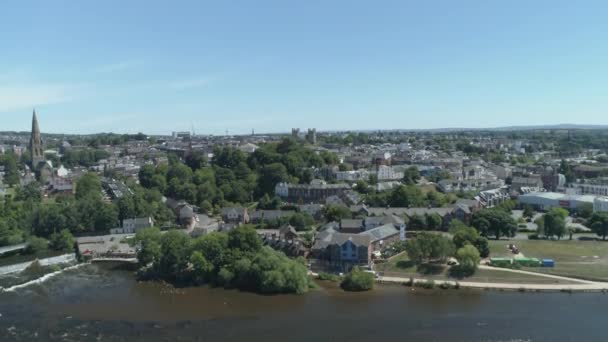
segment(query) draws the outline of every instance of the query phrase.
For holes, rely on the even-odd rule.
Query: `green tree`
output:
[[[283,164],[278,163],[274,163],[263,167],[260,172],[260,176],[258,179],[258,187],[257,191],[260,196],[264,194],[274,194],[275,190],[275,187],[278,183],[286,181],[288,179],[287,170]]]
[[[134,240],[132,242],[133,245],[137,246],[137,256],[139,264],[143,266],[146,266],[159,260],[161,255],[161,231],[157,228],[153,227],[138,231],[135,236]]]
[[[509,213],[503,210],[494,208],[490,209],[484,209],[475,213],[472,218],[471,223],[483,236],[494,235],[497,241],[502,235],[506,236],[513,237],[517,230],[517,223],[511,216]]]
[[[76,191],[75,195],[77,199],[92,198],[101,198],[101,181],[98,175],[92,172],[87,172],[77,181],[76,186]]]
[[[262,248],[262,243],[257,233],[254,229],[250,227],[240,226],[235,229],[231,230],[228,234],[228,247],[233,249],[237,249],[243,252],[257,252]]]
[[[206,156],[203,152],[199,151],[193,151],[187,155],[185,159],[186,165],[192,169],[193,170],[197,170],[202,168],[206,166],[208,161]]]
[[[165,176],[164,176],[160,174],[156,174],[151,177],[149,185],[150,188],[154,188],[158,189],[161,193],[164,193],[167,189],[167,182]]]
[[[213,271],[214,267],[204,256],[202,252],[198,251],[193,251],[190,257],[190,262],[192,265],[195,281],[198,284],[204,284],[211,276],[211,272]]]
[[[291,225],[298,231],[310,230],[315,223],[314,218],[309,214],[305,212],[301,212],[303,213],[297,213],[293,215],[289,218],[289,224]]]
[[[156,174],[156,170],[154,166],[149,164],[142,166],[138,174],[138,177],[141,185],[147,188],[151,188],[153,183],[152,179]]]
[[[278,197],[274,196],[271,198],[268,194],[264,194],[260,199],[257,206],[258,209],[267,210],[274,210],[279,209],[280,205],[281,205],[281,201]]]
[[[426,225],[429,230],[438,230],[442,227],[443,221],[442,217],[439,215],[435,213],[431,214],[425,214],[426,221]]]
[[[65,251],[65,252],[73,250],[75,242],[75,240],[73,236],[68,229],[64,229],[57,233],[53,233],[50,237],[49,247],[54,250],[61,251]]]
[[[203,255],[214,267],[214,272],[219,272],[219,267],[221,267],[228,263],[229,256],[228,243],[228,234],[216,232],[199,237],[193,240],[191,247],[192,251],[200,251]]]
[[[4,180],[8,185],[13,186],[19,184],[20,180],[20,176],[18,167],[17,162],[17,158],[14,153],[6,153],[0,160],[4,166]]]
[[[333,204],[335,205],[329,205],[324,209],[325,217],[328,222],[335,221],[340,221],[343,219],[348,219],[352,217],[352,215],[350,209],[342,205],[337,205]]]
[[[577,207],[576,211],[578,215],[579,216],[583,218],[587,219],[591,217],[593,213],[593,204],[589,203],[582,203]]]
[[[410,230],[422,230],[426,229],[426,220],[424,216],[415,213],[409,217],[408,221],[408,225]]]
[[[523,217],[531,219],[534,217],[534,212],[533,208],[529,205],[524,205],[523,210]]]
[[[389,198],[390,205],[393,207],[419,207],[425,205],[425,197],[421,190],[418,187],[414,186],[399,185],[391,191],[391,194]]]
[[[566,232],[566,217],[568,216],[568,212],[562,208],[553,208],[544,215],[544,232],[547,237],[556,236],[559,240]]]
[[[369,188],[369,184],[364,180],[358,180],[355,184],[355,188],[357,192],[364,194],[365,194],[369,193],[370,189]]]
[[[410,239],[406,242],[406,250],[410,259],[414,261],[418,265],[425,263],[438,261],[443,262],[454,253],[454,245],[451,240],[441,235],[425,232],[420,232],[416,238]]]
[[[24,232],[16,227],[16,220],[9,218],[4,219],[0,216],[0,247],[5,246],[14,245],[23,242]]]
[[[175,277],[181,273],[181,271],[185,269],[189,260],[189,238],[185,233],[175,230],[171,230],[161,236],[160,243],[160,257],[156,265],[161,273],[170,277]]]
[[[404,173],[403,182],[408,185],[415,185],[421,177],[418,168],[414,166],[411,166],[405,170]]]
[[[560,165],[559,169],[559,173],[563,174],[565,176],[567,184],[572,182],[575,181],[575,175],[573,170],[566,160],[562,159]]]
[[[46,239],[34,236],[30,236],[27,240],[28,246],[27,244],[26,252],[30,254],[37,254],[44,251],[48,249],[48,242]]]
[[[474,228],[466,225],[458,220],[452,220],[450,224],[450,232],[453,236],[453,241],[456,248],[459,249],[463,247],[468,244],[473,245],[478,250],[481,257],[488,257],[490,253],[488,240],[484,237],[480,236],[478,231]]]
[[[606,240],[606,236],[608,235],[608,212],[597,212],[592,215],[590,219],[589,218],[590,227],[594,233],[602,238],[602,240]]]
[[[16,192],[15,199],[21,201],[27,201],[40,202],[42,199],[41,183],[35,181],[28,184],[23,187],[18,187]]]
[[[456,255],[456,259],[458,260],[459,264],[457,268],[460,274],[464,275],[469,276],[474,274],[479,264],[480,260],[480,254],[478,250],[473,246],[469,244],[464,245],[464,246],[457,250]]]

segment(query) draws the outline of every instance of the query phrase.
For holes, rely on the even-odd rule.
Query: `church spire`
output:
[[[37,117],[36,111],[34,108],[33,112],[32,125],[32,137],[36,134],[40,134]]]
[[[32,167],[35,168],[42,162],[44,161],[43,149],[42,142],[37,116],[35,109],[33,111],[32,124],[32,128],[30,142],[30,150],[32,161]]]

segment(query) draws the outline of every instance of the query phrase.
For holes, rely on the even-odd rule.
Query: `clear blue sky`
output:
[[[32,107],[36,107],[43,132],[91,133],[100,131],[162,133],[193,128],[199,133],[232,133],[288,131],[292,127],[316,127],[321,130],[348,129],[467,127],[569,123],[608,124],[608,1],[462,1],[359,1],[355,0],[197,1],[108,0],[98,1],[47,1],[3,0],[0,11],[0,130],[29,130]]]

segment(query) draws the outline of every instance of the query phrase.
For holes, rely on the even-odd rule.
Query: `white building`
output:
[[[608,197],[602,196],[603,197],[599,197],[595,198],[593,205],[594,205],[594,212],[608,212]]]
[[[398,180],[403,179],[405,173],[401,172],[396,172],[392,167],[384,165],[380,165],[378,169],[377,174],[378,180],[381,181],[385,181]]]
[[[56,170],[56,174],[57,176],[65,178],[66,177],[69,175],[69,171],[62,165],[60,165],[60,167]]]
[[[575,193],[585,195],[590,194],[588,195],[604,196],[608,196],[608,184],[597,184],[577,183],[571,184],[571,188],[575,189]]]
[[[351,171],[339,171],[335,172],[336,180],[339,181],[345,181],[354,182],[358,180],[365,180],[369,179],[370,172],[366,170],[355,170]]]
[[[155,221],[150,217],[141,217],[143,218],[124,219],[122,223],[122,227],[118,228],[111,229],[110,232],[112,234],[132,234],[142,229],[148,228],[153,226]]]
[[[539,210],[548,210],[555,207],[560,207],[574,210],[584,203],[594,204],[596,196],[590,195],[571,195],[553,192],[533,192],[531,193],[525,194],[518,197],[518,201],[522,204],[527,204]]]

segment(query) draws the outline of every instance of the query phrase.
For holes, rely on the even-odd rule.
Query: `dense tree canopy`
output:
[[[240,227],[227,233],[211,233],[194,239],[179,231],[170,231],[164,234],[154,228],[142,230],[137,233],[134,243],[138,246],[138,258],[142,266],[148,266],[148,272],[165,279],[197,284],[208,284],[263,293],[303,293],[308,291],[310,285],[306,267],[302,261],[288,259],[284,254],[263,246],[256,231],[248,227]]]
[[[0,157],[0,165],[4,165],[4,182],[9,185],[12,186],[19,184],[20,176],[18,167],[17,162],[17,156],[13,153],[6,153]]]
[[[486,236],[493,235],[497,240],[502,236],[506,236],[510,237],[514,236],[517,230],[517,225],[515,221],[508,212],[497,208],[493,208],[489,209],[484,209],[477,212],[473,215],[471,222],[472,226],[479,231],[481,235]]]
[[[467,245],[471,245],[475,247],[478,251],[481,257],[488,257],[490,253],[489,246],[487,238],[480,236],[478,231],[474,228],[466,225],[458,220],[452,220],[450,227],[450,232],[453,236],[453,241],[457,250]]]
[[[427,232],[423,232],[418,234],[416,238],[407,240],[406,245],[406,250],[409,258],[419,265],[425,263],[438,261],[443,262],[450,256],[454,254],[454,245],[451,240],[441,235]]]

